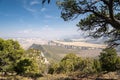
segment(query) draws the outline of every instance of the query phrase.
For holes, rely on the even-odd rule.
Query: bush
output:
[[[85,58],[87,59],[83,59],[81,66],[81,67],[80,71],[85,74],[89,74],[90,72],[90,74],[96,72],[96,70],[94,66],[94,60],[89,58]]]
[[[109,71],[107,72],[112,71],[116,71],[117,69],[116,65],[117,61],[120,61],[116,59],[118,58],[118,57],[115,49],[111,48],[107,48],[103,50],[100,54],[99,58],[101,65],[103,71]]]
[[[78,72],[77,71],[87,74],[88,73],[93,73],[101,71],[101,68],[100,61],[96,59],[95,60],[93,59],[88,58],[84,59],[80,58],[82,57],[77,57],[75,54],[71,53],[69,54],[68,54],[61,60],[59,64],[55,63],[50,66],[49,71],[50,74],[59,73],[65,73],[76,72],[74,71]]]
[[[118,57],[116,61],[116,69],[119,70],[120,70],[120,57]]]
[[[59,69],[59,64],[55,63],[52,63],[49,68],[48,73],[51,74],[58,73],[61,72],[57,69]]]
[[[16,72],[18,74],[31,76],[36,75],[38,73],[38,69],[37,65],[34,64],[36,63],[29,59],[22,59],[24,60],[20,60],[17,64],[14,69]]]
[[[60,66],[62,74],[63,73],[67,73],[75,70],[74,69],[73,61],[68,59],[66,60],[64,60],[60,62]]]
[[[0,38],[0,68],[1,72],[9,73],[10,72],[14,72],[14,68],[18,61],[21,60],[22,56],[23,58],[24,51],[20,46],[18,42],[16,41],[10,40],[12,39],[6,40],[4,40]]]
[[[101,65],[99,60],[98,59],[94,59],[94,64],[95,72],[100,72],[101,70]]]
[[[62,59],[60,63],[60,68],[58,69],[62,71],[60,72],[66,73],[79,70],[81,63],[82,59],[81,58],[76,56],[74,53],[69,53],[71,54],[68,54]]]
[[[28,59],[23,59],[25,60],[20,60],[15,67],[15,70],[17,74],[25,74],[28,70],[30,68],[29,65],[30,67],[32,63],[33,62]]]

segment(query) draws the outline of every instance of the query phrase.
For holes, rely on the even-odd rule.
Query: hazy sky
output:
[[[80,34],[80,30],[79,33],[77,30],[79,29],[76,27],[76,23],[80,20],[77,19],[73,21],[71,21],[65,22],[60,16],[60,8],[59,10],[55,3],[56,0],[51,0],[55,2],[51,2],[49,5],[47,4],[43,6],[41,3],[41,0],[0,0],[0,37],[33,37],[50,38],[59,38],[63,36],[68,36],[73,35]]]

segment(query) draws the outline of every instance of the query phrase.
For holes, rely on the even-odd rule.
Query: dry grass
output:
[[[17,75],[11,76],[0,76],[0,80],[120,80],[120,73],[114,72],[105,73],[91,74],[82,74],[79,72],[71,72],[73,73],[63,74],[55,74],[51,75],[49,74],[45,75],[42,77],[35,78],[25,77]]]

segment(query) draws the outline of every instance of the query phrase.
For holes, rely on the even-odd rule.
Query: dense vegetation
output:
[[[30,77],[34,78],[39,77],[42,75],[46,75],[46,73],[54,75],[55,74],[70,74],[76,72],[77,72],[77,77],[83,75],[85,75],[85,77],[90,74],[98,74],[102,72],[120,71],[120,57],[118,56],[117,55],[116,50],[112,48],[107,48],[102,51],[100,55],[97,59],[91,58],[84,58],[76,56],[76,54],[72,53],[68,54],[62,58],[60,62],[52,62],[48,65],[44,64],[44,60],[42,56],[40,56],[40,52],[41,53],[39,50],[31,49],[30,49],[26,51],[22,49],[17,41],[10,40],[6,40],[0,39],[0,74],[5,76],[8,75],[18,75]]]
[[[22,60],[23,57],[24,56],[24,51],[20,46],[17,41],[10,40],[6,40],[0,39],[0,66],[1,72],[5,72],[3,73],[9,72],[13,72],[15,68],[16,65],[17,67],[17,63],[21,60]],[[21,55],[23,55],[22,57]]]
[[[41,58],[36,58],[39,57],[37,52],[33,52],[35,53],[31,52],[34,50],[29,51],[31,50],[26,51],[20,47],[19,43],[16,41],[10,40],[6,40],[0,39],[0,72],[4,75],[6,75],[10,73],[11,75],[14,74],[22,75],[27,76],[33,76],[37,74],[41,74],[40,63]]]
[[[103,50],[103,53],[102,51],[99,57],[99,59],[87,58],[85,58],[77,57],[75,54],[71,53],[67,55],[57,64],[56,63],[52,64],[50,70],[49,68],[49,73],[53,74],[54,73],[70,73],[75,71],[79,71],[86,74],[86,73],[90,73],[90,74],[94,73],[105,72],[116,71],[120,70],[120,60],[119,62],[120,57],[118,57],[116,52],[115,49],[109,49],[107,48]]]

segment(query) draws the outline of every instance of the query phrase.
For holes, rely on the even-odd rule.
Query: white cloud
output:
[[[40,1],[34,0],[30,2],[30,4],[31,6],[35,5],[40,4]]]
[[[61,17],[50,15],[46,14],[44,17],[47,19],[59,19]]]
[[[24,8],[28,11],[33,13],[37,11],[36,10],[26,6]]]
[[[24,37],[39,37],[43,39],[57,39],[67,36],[76,35],[74,34],[79,34],[76,29],[72,28],[52,28],[47,25],[46,24],[43,28],[35,29],[28,29],[16,32],[17,36]]]
[[[44,13],[47,9],[46,8],[41,6],[41,1],[39,0],[23,0],[22,3],[22,7],[36,18],[38,18],[38,16],[40,16],[43,11]]]
[[[34,6],[39,5],[40,5],[40,1],[38,0],[24,0],[22,1],[23,5],[23,8],[28,11],[34,13],[40,11],[40,7],[34,8]]]
[[[46,11],[46,8],[42,8],[41,11],[42,12]]]

